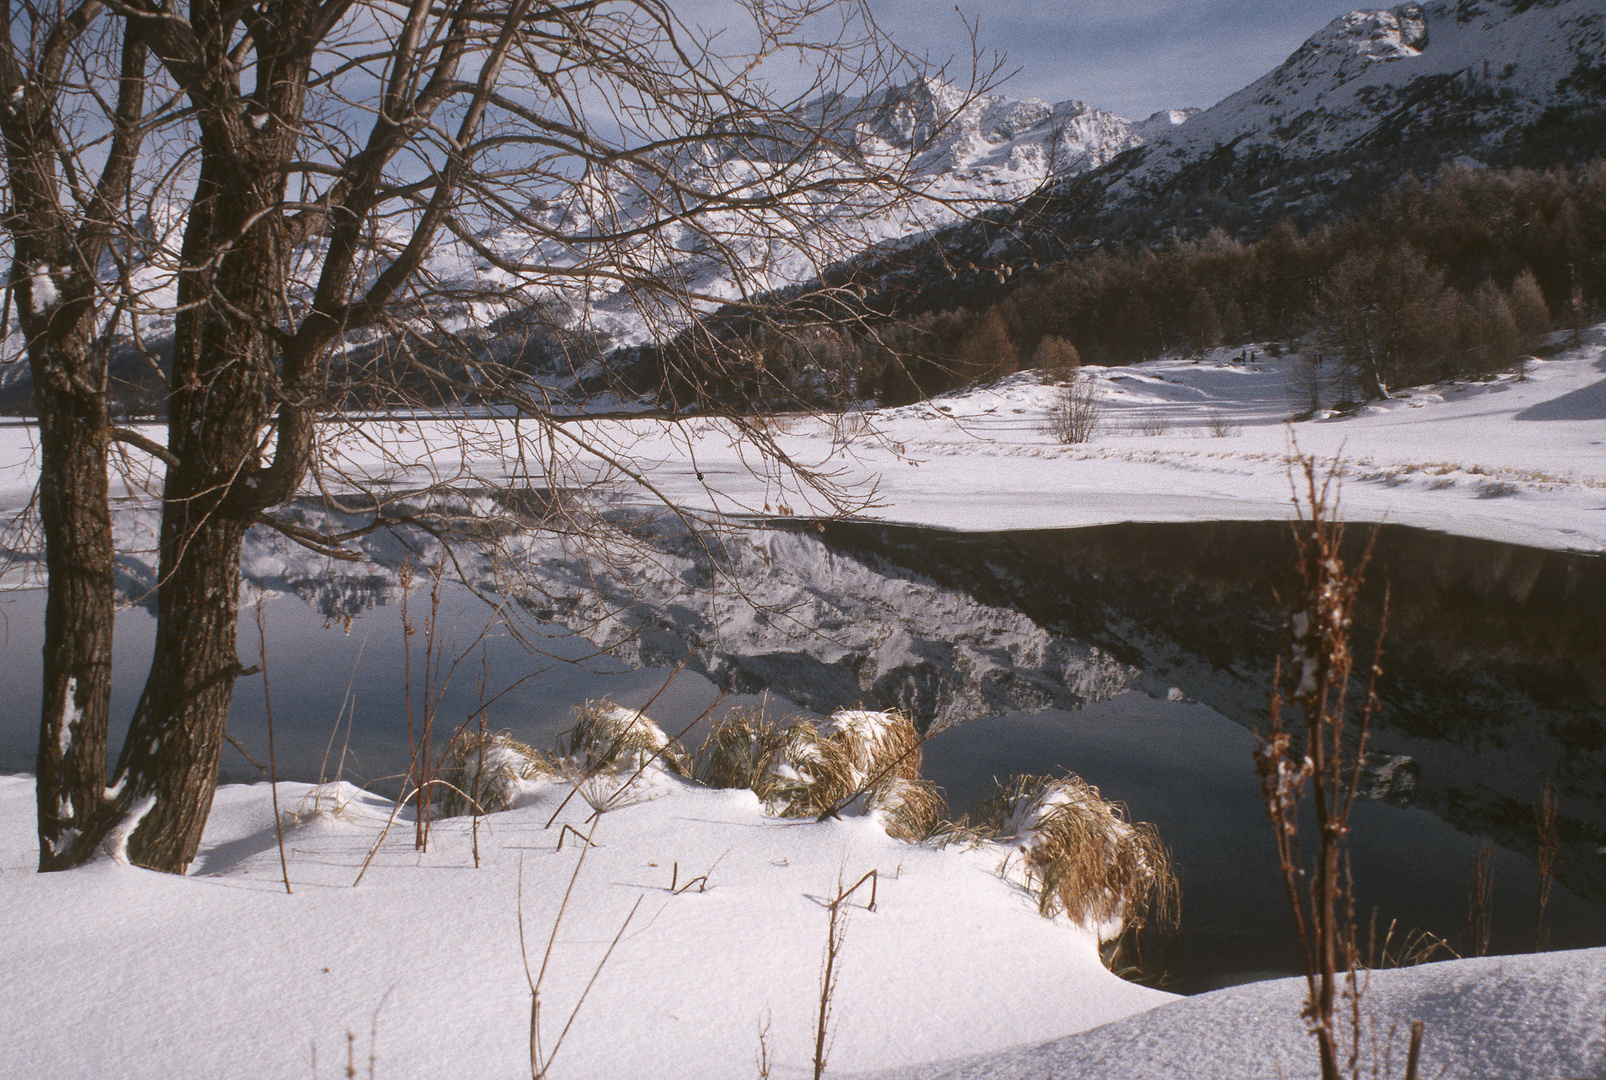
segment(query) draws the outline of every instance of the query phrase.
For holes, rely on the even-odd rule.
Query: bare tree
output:
[[[1429,265],[1421,253],[1408,244],[1351,252],[1336,266],[1323,286],[1316,307],[1327,338],[1367,397],[1388,398],[1392,384],[1424,376],[1445,351],[1446,307],[1453,296],[1445,287],[1443,273]]]
[[[1088,442],[1096,431],[1103,416],[1104,404],[1096,380],[1079,369],[1072,369],[1056,388],[1048,408],[1045,432],[1062,444],[1075,444]]]
[[[838,259],[857,243],[863,212],[916,196],[908,169],[923,147],[895,149],[860,138],[860,114],[872,91],[917,73],[853,0],[743,0],[738,45],[684,23],[664,0],[266,0],[262,3],[82,0],[62,6],[2,0],[9,34],[0,56],[14,292],[42,433],[40,506],[49,579],[38,785],[41,870],[75,866],[109,840],[139,864],[178,873],[193,859],[210,805],[234,682],[244,672],[235,649],[242,539],[260,525],[336,559],[354,559],[353,540],[403,523],[438,535],[498,515],[585,531],[587,493],[611,478],[655,488],[624,447],[564,421],[571,411],[529,367],[528,347],[594,370],[607,343],[598,311],[629,308],[660,336],[676,330],[716,364],[726,341],[695,329],[698,313],[724,301],[767,319],[766,290]],[[155,652],[110,786],[105,771],[113,590],[108,468],[116,441],[152,457],[163,471]],[[447,410],[457,421],[440,427],[499,482],[545,493],[536,500],[484,499],[474,470],[418,471],[416,448],[375,441],[350,414],[352,408]],[[166,445],[110,419],[107,357],[115,346],[149,358],[167,425]],[[762,469],[789,470],[831,507],[844,505],[829,477],[796,468],[776,442],[736,418]],[[769,72],[801,57],[812,75],[801,89],[773,91]],[[310,516],[286,505],[316,489],[324,511]],[[374,452],[359,466],[341,447],[365,438]],[[705,292],[701,272],[714,265],[730,286]],[[170,363],[151,342],[171,334]]]

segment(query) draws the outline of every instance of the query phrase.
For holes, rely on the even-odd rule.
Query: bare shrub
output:
[[[1025,884],[1036,897],[1040,911],[1046,918],[1062,913],[1110,941],[1126,929],[1140,929],[1151,914],[1162,924],[1175,921],[1179,889],[1168,854],[1152,824],[1128,822],[1120,807],[1102,798],[1097,789],[1075,776],[1060,778],[1024,776],[1015,778],[979,806],[972,816],[980,828],[1018,847]]]
[[[1133,430],[1136,434],[1153,437],[1167,434],[1171,426],[1170,422],[1166,417],[1158,415],[1152,415],[1137,421],[1133,426]]]
[[[1063,444],[1079,444],[1089,441],[1099,426],[1104,406],[1095,381],[1088,375],[1078,371],[1063,385],[1057,388],[1048,410],[1045,432]]]
[[[1296,358],[1291,371],[1287,390],[1291,406],[1295,409],[1295,419],[1308,419],[1313,417],[1321,410],[1324,391],[1328,390],[1332,374],[1324,369],[1324,356],[1319,352]]]
[[[1241,426],[1234,424],[1221,409],[1211,409],[1207,416],[1206,429],[1211,437],[1219,438],[1234,437],[1241,433]]]

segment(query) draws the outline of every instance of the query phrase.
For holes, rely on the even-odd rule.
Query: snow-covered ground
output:
[[[1285,518],[1293,512],[1287,460],[1293,450],[1341,463],[1343,516],[1352,521],[1386,521],[1532,546],[1600,552],[1606,544],[1606,327],[1586,333],[1582,347],[1533,364],[1527,375],[1412,389],[1348,415],[1288,422],[1301,409],[1299,356],[1270,357],[1257,348],[1253,364],[1240,361],[1250,350],[1216,350],[1200,363],[1172,359],[1114,368],[1083,368],[1096,380],[1106,409],[1093,439],[1083,445],[1061,446],[1042,429],[1056,390],[1029,372],[994,385],[874,415],[874,422],[903,460],[884,449],[865,454],[862,470],[875,475],[878,504],[868,515],[897,522],[970,530],[1072,527],[1127,521],[1249,520]]]
[[[1301,352],[1271,357],[1263,347],[1213,351],[1203,360],[1164,359],[1121,367],[1081,369],[1096,382],[1105,411],[1093,439],[1082,445],[1061,445],[1047,431],[1047,417],[1060,388],[1033,371],[910,406],[829,417],[782,415],[769,424],[777,443],[796,463],[822,471],[864,518],[958,530],[1065,528],[1129,521],[1276,520],[1294,514],[1288,462],[1295,451],[1340,465],[1343,514],[1351,521],[1386,521],[1536,547],[1590,551],[1606,550],[1606,324],[1582,332],[1579,345],[1531,363],[1526,374],[1409,389],[1350,413],[1290,421],[1305,405]],[[441,479],[573,483],[610,475],[630,499],[739,518],[826,513],[829,504],[718,420],[571,421],[557,440],[563,469],[543,472],[542,438],[534,428],[493,420],[450,421],[406,418],[372,422],[333,440],[335,465],[391,486]],[[32,426],[18,422],[0,428],[0,506],[20,510],[30,499],[38,468]],[[634,488],[596,456],[602,452],[639,470],[652,489]],[[130,450],[136,482],[124,488],[137,495],[149,463]]]
[[[174,1076],[299,1077],[344,1075],[349,1030],[363,1076],[372,1051],[376,1077],[528,1077],[530,997],[519,940],[520,890],[529,965],[538,973],[553,941],[542,997],[543,1048],[555,1077],[752,1078],[764,1030],[776,1078],[809,1075],[831,898],[875,869],[874,911],[868,883],[847,906],[829,1054],[833,1075],[949,1058],[1051,1039],[1155,1007],[1170,996],[1123,981],[1102,968],[1092,934],[1039,917],[1033,900],[997,874],[995,853],[901,844],[863,816],[821,823],[764,817],[752,792],[705,791],[661,780],[589,824],[590,805],[575,798],[551,828],[543,827],[568,790],[555,785],[481,825],[478,869],[467,818],[437,823],[430,853],[416,855],[409,821],[393,828],[360,886],[352,886],[390,808],[348,786],[319,798],[305,785],[281,784],[281,809],[299,819],[284,835],[294,895],[284,894],[267,785],[222,788],[191,876],[180,879],[107,862],[68,875],[33,874],[32,780],[0,777],[0,900],[7,946],[0,982],[9,1004],[0,1070],[5,1076],[166,1077]],[[637,902],[641,903],[561,1046],[554,1046],[607,947]],[[567,822],[594,840],[555,938],[552,932],[581,847]]]
[[[998,874],[997,851],[900,844],[863,816],[824,822],[765,818],[751,792],[704,791],[661,779],[592,822],[581,798],[545,827],[566,790],[555,784],[480,826],[478,868],[468,819],[438,821],[429,853],[416,854],[405,815],[389,833],[361,884],[352,885],[385,825],[390,806],[355,789],[279,785],[292,895],[283,888],[268,785],[221,788],[193,874],[179,879],[106,861],[69,874],[33,874],[32,780],[0,777],[0,911],[4,911],[7,1038],[0,1046],[0,1072],[7,1076],[168,1077],[176,1075],[304,1078],[355,1075],[511,1077],[529,1075],[530,992],[523,959],[541,979],[541,1053],[553,1077],[757,1078],[761,1032],[775,1078],[810,1076],[830,899],[875,869],[874,911],[866,886],[848,902],[829,1032],[828,1074],[931,1078],[1300,1077],[1314,1075],[1314,1052],[1298,1015],[1302,981],[1258,983],[1182,1000],[1123,981],[1102,968],[1091,933],[1038,915],[1033,900]],[[1364,1005],[1379,1047],[1391,1046],[1397,1075],[1411,1020],[1428,1023],[1423,1076],[1594,1077],[1606,1063],[1606,949],[1447,963],[1375,974]],[[567,822],[596,842],[576,874],[580,845]],[[576,890],[554,932],[571,879]]]

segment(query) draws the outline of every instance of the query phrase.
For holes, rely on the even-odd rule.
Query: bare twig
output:
[[[255,605],[255,620],[259,635],[259,665],[262,672],[269,756],[270,784],[277,842],[284,884],[287,894],[293,893],[289,877],[283,835],[283,825],[277,797],[277,784],[272,712],[265,642],[265,622],[263,606],[263,598],[259,596]]]
[[[517,915],[520,950],[531,998],[529,1029],[529,1061],[532,1080],[546,1080],[553,1062],[595,983],[638,911],[642,898],[638,897],[597,965],[571,1010],[563,1027],[549,1052],[542,1052],[541,991],[553,956],[558,933],[572,898],[575,886],[589,850],[595,845],[592,840],[596,827],[594,823],[590,834],[586,835],[573,871],[553,922],[538,973],[532,976],[527,946],[522,899],[523,863],[521,854],[518,872]]]
[[[845,896],[839,879],[837,896],[828,904],[828,933],[821,974],[813,1060],[813,1080],[823,1080],[830,1043],[829,1029],[834,1007],[834,996],[839,975],[838,964],[847,919],[841,908]]]

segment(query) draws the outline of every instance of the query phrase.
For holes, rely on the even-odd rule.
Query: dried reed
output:
[[[588,702],[577,710],[576,724],[559,738],[559,752],[564,756],[573,758],[586,775],[593,775],[603,770],[636,770],[656,761],[677,775],[685,776],[691,773],[690,762],[683,749],[676,744],[644,712],[625,708],[607,700]]]

